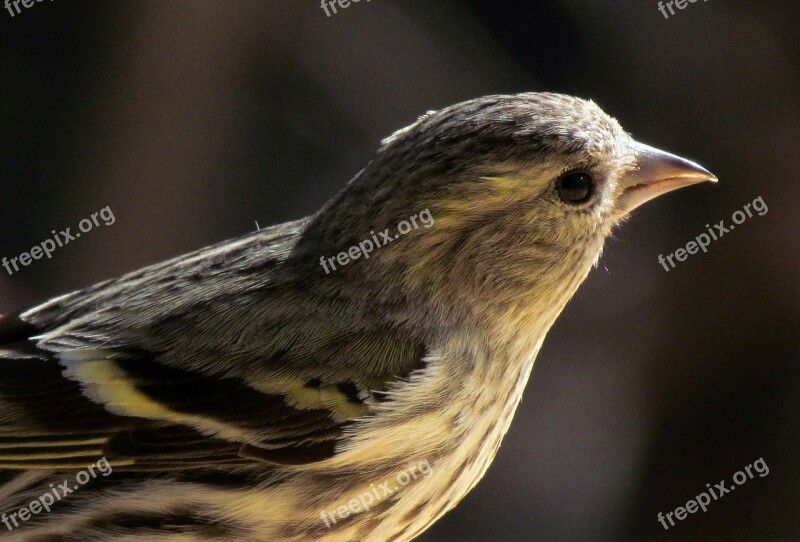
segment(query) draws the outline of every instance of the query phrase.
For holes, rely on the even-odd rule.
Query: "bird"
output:
[[[414,539],[460,502],[487,472],[511,423],[546,334],[600,257],[606,239],[641,204],[673,190],[718,178],[698,164],[637,141],[593,101],[553,92],[489,95],[430,111],[382,141],[367,165],[314,215],[254,232],[56,298],[28,310],[6,313],[0,320],[0,527],[3,540],[37,542],[353,541],[400,542]]]

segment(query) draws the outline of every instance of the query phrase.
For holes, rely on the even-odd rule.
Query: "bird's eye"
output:
[[[572,171],[563,174],[558,179],[556,183],[556,189],[559,196],[562,201],[568,204],[575,205],[585,203],[591,198],[594,193],[595,187],[594,181],[590,175],[583,171]]]

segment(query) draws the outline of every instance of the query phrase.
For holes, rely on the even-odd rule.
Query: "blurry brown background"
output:
[[[10,277],[0,267],[0,312],[23,307],[195,248],[313,212],[366,163],[381,138],[430,109],[485,94],[538,90],[559,91],[593,99],[641,140],[697,160],[720,176],[720,185],[696,187],[662,198],[641,209],[608,245],[600,265],[554,327],[538,360],[524,401],[495,463],[478,489],[423,537],[422,541],[795,541],[800,539],[800,347],[799,229],[800,9],[789,0],[758,4],[737,0],[696,2],[665,21],[654,1],[362,1],[328,18],[316,0],[40,2],[13,18],[3,9],[0,19],[0,257],[13,257],[108,205],[117,216],[115,225],[97,229]],[[750,220],[667,274],[656,261],[761,195],[770,211]],[[655,517],[671,510],[762,456],[770,475],[754,479],[665,532]]]

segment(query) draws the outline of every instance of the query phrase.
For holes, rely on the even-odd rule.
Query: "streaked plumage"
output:
[[[507,430],[546,332],[596,261],[611,230],[661,179],[708,180],[712,177],[697,166],[664,154],[655,157],[683,173],[646,180],[636,177],[653,158],[593,103],[557,94],[527,94],[481,98],[429,114],[385,140],[370,164],[315,216],[267,229],[111,280],[0,321],[0,482],[0,510],[12,512],[105,455],[115,472],[95,479],[3,539],[57,541],[409,541],[461,500],[486,472]],[[414,230],[361,260],[326,275],[319,265],[319,256],[335,254],[426,208],[436,220],[432,228]],[[431,475],[414,479],[367,510],[326,526],[320,512],[336,509],[423,461],[431,464]],[[573,207],[558,199],[553,183],[567,170],[589,171],[597,183],[592,202]]]

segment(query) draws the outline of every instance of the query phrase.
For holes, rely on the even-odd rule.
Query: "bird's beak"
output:
[[[623,191],[617,201],[617,212],[620,216],[624,216],[648,201],[673,190],[705,181],[717,182],[717,177],[703,167],[693,162],[638,142],[634,142],[633,147],[636,157],[636,168],[621,178]]]

